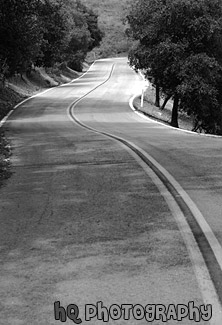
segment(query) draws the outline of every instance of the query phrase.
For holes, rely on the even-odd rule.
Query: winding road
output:
[[[79,308],[79,317],[84,321],[85,305],[102,301],[105,306],[128,304],[145,306],[149,304],[175,305],[180,304],[188,305],[193,300],[196,306],[212,304],[213,314],[210,321],[201,319],[199,324],[222,325],[222,139],[218,137],[202,136],[171,128],[137,114],[129,106],[130,98],[141,89],[142,79],[129,68],[126,58],[97,60],[85,75],[70,83],[51,89],[24,102],[12,113],[3,127],[12,145],[12,175],[0,189],[0,257],[1,261],[0,276],[0,324],[59,324],[54,315],[54,302],[58,301],[65,307],[75,303]],[[131,315],[130,319],[109,320],[109,324],[148,324],[147,320]],[[195,320],[184,318],[180,321],[171,317],[166,324],[194,324]],[[95,317],[90,322],[96,325],[104,322]],[[152,321],[152,324],[163,324],[163,318]],[[67,323],[73,324],[72,320],[67,319]]]

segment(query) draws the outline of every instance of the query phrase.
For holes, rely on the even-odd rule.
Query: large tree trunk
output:
[[[171,123],[170,122],[171,126],[178,128],[179,127],[178,122],[178,112],[179,100],[178,95],[175,95],[174,98],[174,100],[172,112]]]
[[[164,109],[167,103],[171,97],[171,95],[167,95],[165,98],[163,103],[160,108],[162,111]]]
[[[156,107],[160,107],[160,88],[158,82],[156,84],[156,96],[155,105]]]

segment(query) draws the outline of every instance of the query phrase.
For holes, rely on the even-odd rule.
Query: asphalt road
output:
[[[136,115],[129,107],[128,100],[141,86],[141,80],[127,65],[126,59],[97,61],[87,74],[72,83],[45,92],[26,102],[15,111],[4,126],[13,148],[12,163],[13,174],[0,190],[1,199],[0,206],[0,257],[1,261],[0,278],[0,324],[58,324],[54,317],[54,302],[59,300],[64,308],[70,304],[77,304],[84,324],[84,306],[102,301],[105,306],[128,304],[145,306],[149,304],[186,304],[193,300],[197,306],[203,304],[203,298],[190,256],[174,217],[166,202],[151,179],[126,148],[116,141],[82,127],[71,118],[70,112],[81,122],[92,128],[119,136],[134,143],[157,160],[179,183],[194,201],[208,223],[220,244],[222,244],[222,211],[221,190],[222,184],[221,139],[194,135],[171,129]],[[146,320],[136,320],[131,317],[128,321],[121,319],[115,321],[110,318],[109,324],[147,324]],[[167,324],[192,324],[196,322],[184,318],[183,322],[170,319]],[[100,324],[104,322],[93,318],[91,324]],[[152,324],[162,324],[162,320],[156,320]],[[209,324],[202,320],[198,324]],[[76,101],[87,94],[81,101]],[[67,319],[67,324],[74,323]],[[218,272],[216,280],[221,276]],[[75,107],[70,108],[75,101]]]

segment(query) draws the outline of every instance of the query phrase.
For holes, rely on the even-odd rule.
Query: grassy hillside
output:
[[[99,48],[94,49],[93,51],[96,55],[96,57],[104,57],[113,56],[124,53],[128,52],[130,45],[126,37],[124,32],[126,28],[122,21],[126,15],[127,9],[132,1],[133,0],[82,0],[82,4],[83,3],[94,10],[99,16],[99,26],[101,30],[105,32],[105,36]]]

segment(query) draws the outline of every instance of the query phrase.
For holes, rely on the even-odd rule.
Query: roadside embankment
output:
[[[67,83],[76,78],[82,74],[70,69],[70,68],[63,64],[60,65],[52,68],[46,68],[38,67],[32,70],[27,75],[27,73],[20,75],[18,74],[10,78],[5,81],[4,85],[0,84],[0,121],[13,109],[15,105],[19,103],[23,100],[40,92],[45,90],[45,89],[57,86],[61,84]],[[0,186],[2,181],[10,176],[10,163],[9,159],[11,152],[10,145],[5,137],[4,133],[2,130],[0,133]],[[88,68],[88,64],[84,64],[84,69]]]
[[[151,86],[149,87],[148,87],[144,94],[144,98],[143,107],[141,107],[141,96],[137,96],[134,101],[133,104],[134,108],[139,111],[143,113],[149,117],[164,123],[170,126],[173,103],[172,99],[171,101],[170,99],[163,110],[155,106],[155,89]],[[190,131],[192,131],[193,127],[193,122],[192,117],[188,116],[185,112],[181,112],[179,110],[178,117],[179,128]],[[161,106],[163,102],[163,99],[161,99],[161,104],[160,102]]]
[[[0,120],[17,104],[21,101],[43,90],[48,88],[57,86],[61,84],[69,82],[73,79],[77,78],[81,74],[67,67],[67,66],[63,64],[53,68],[46,68],[39,67],[32,69],[29,74],[25,73],[21,75],[18,74],[6,80],[4,86],[0,84]]]

